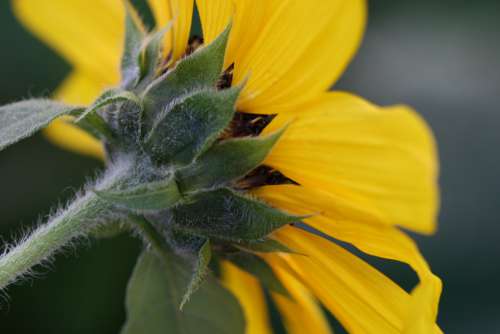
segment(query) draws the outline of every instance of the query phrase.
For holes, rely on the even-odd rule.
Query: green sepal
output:
[[[291,298],[291,297],[288,291],[283,285],[274,272],[270,265],[262,259],[256,255],[248,253],[243,253],[239,252],[241,253],[232,254],[226,257],[228,260],[233,263],[240,268],[245,271],[257,278],[265,287],[272,291],[282,295],[286,297]]]
[[[190,163],[198,156],[211,146],[220,134],[228,125],[232,119],[235,111],[234,105],[242,87],[234,87],[223,91],[207,90],[198,92],[188,97],[160,115],[149,133],[144,140],[144,150],[150,154],[155,161],[165,164],[186,165]]]
[[[267,239],[250,242],[245,242],[234,244],[234,246],[238,248],[243,250],[248,251],[259,253],[275,253],[273,252],[282,253],[288,253],[295,254],[297,253],[286,246],[274,239],[266,238]]]
[[[226,185],[229,182],[242,177],[262,163],[276,143],[284,131],[282,130],[266,137],[252,137],[227,140],[213,145],[209,150],[199,157],[195,163],[179,171],[178,174],[179,184],[182,191],[187,193],[197,191],[204,189],[212,189]]]
[[[166,33],[172,29],[172,22],[169,22],[165,27],[149,36],[145,43],[143,47],[142,53],[141,70],[141,86],[143,83],[150,83],[156,77],[158,73],[161,68],[157,65],[160,65],[159,62],[163,54],[164,40]]]
[[[236,298],[209,274],[204,283],[181,312],[178,307],[182,299],[182,294],[191,275],[191,268],[188,263],[172,253],[166,253],[162,258],[150,251],[145,251],[140,257],[128,285],[126,301],[127,321],[120,334],[163,334],[167,333],[198,334],[245,334],[245,320],[242,309]]]
[[[112,89],[108,90],[95,100],[95,102],[87,108],[85,110],[83,113],[79,115],[75,121],[77,123],[89,116],[89,114],[95,113],[101,108],[107,105],[112,104],[118,102],[128,101],[133,103],[142,108],[142,103],[140,99],[137,95],[130,91],[124,90],[119,88],[117,89]]]
[[[138,213],[146,213],[170,208],[178,203],[182,198],[174,178],[166,178],[168,179],[146,183],[142,183],[136,186],[123,189],[95,190],[95,193],[102,199],[117,206],[125,208]]]
[[[58,117],[69,114],[81,112],[84,108],[71,106],[58,102],[46,99],[32,99],[13,103],[0,107],[0,151],[13,144],[32,135],[39,130],[47,126],[52,121]]]
[[[99,139],[104,139],[113,140],[113,131],[102,117],[99,115],[98,110],[108,105],[120,102],[129,102],[135,105],[140,109],[142,109],[142,104],[139,97],[132,92],[117,88],[119,89],[111,89],[105,92],[95,100],[95,102],[84,110],[76,119],[74,123],[94,136]]]
[[[153,81],[146,89],[143,95],[145,103],[144,123],[145,129],[150,128],[157,117],[169,105],[175,100],[203,89],[214,88],[223,70],[224,57],[231,26],[229,25],[213,42],[206,46],[199,49],[195,52],[179,62],[175,68]]]
[[[210,241],[207,239],[198,252],[198,256],[193,274],[190,280],[189,284],[180,304],[179,309],[182,311],[184,307],[194,293],[200,288],[204,281],[209,271],[209,265],[211,260],[212,254]]]
[[[126,12],[125,23],[125,36],[124,47],[121,60],[121,85],[125,88],[134,88],[140,79],[141,71],[141,53],[143,41],[146,35],[146,31],[142,22],[138,14],[132,5],[128,0],[124,0]]]
[[[259,240],[264,238],[273,231],[287,224],[299,222],[300,218],[285,213],[276,209],[272,208],[261,202],[228,189],[220,189],[215,191],[205,192],[190,197],[191,203],[177,206],[171,210],[172,222],[176,228],[198,235],[217,239],[237,242]]]
[[[114,137],[113,133],[111,129],[102,117],[97,113],[89,113],[86,117],[80,120],[76,123],[73,121],[69,122],[78,127],[94,137],[95,139],[100,140],[106,139],[111,141]]]

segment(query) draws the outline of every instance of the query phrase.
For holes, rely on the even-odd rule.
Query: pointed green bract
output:
[[[208,275],[205,282],[180,312],[179,308],[182,298],[182,294],[191,275],[191,267],[177,255],[167,253],[161,258],[149,251],[145,251],[139,259],[128,286],[126,299],[127,321],[120,334],[163,334],[167,333],[178,334],[245,334],[245,321],[241,307],[235,297],[218,283],[212,276]]]
[[[148,87],[144,93],[145,112],[143,121],[146,128],[151,127],[157,116],[160,113],[175,100],[181,97],[203,89],[215,88],[216,83],[223,70],[225,52],[230,31],[230,25],[210,44],[198,50],[178,63],[176,67],[157,79]]]
[[[58,117],[80,111],[83,108],[66,105],[62,103],[44,99],[33,99],[10,104],[0,107],[0,150],[19,141],[32,135],[39,130],[47,126],[50,122]]]
[[[229,260],[243,270],[249,273],[254,276],[266,287],[272,291],[280,294],[287,297],[290,297],[289,291],[285,288],[272,269],[264,260],[257,256],[253,254],[247,253],[236,253],[238,254],[233,254],[227,257]]]
[[[275,252],[282,253],[296,253],[286,246],[276,240],[267,238],[267,239],[250,242],[243,242],[234,245],[237,247],[244,250],[259,253],[271,253]]]
[[[141,213],[167,209],[178,203],[182,198],[174,178],[168,178],[170,179],[147,183],[143,183],[135,187],[117,190],[94,191],[101,198],[115,205],[137,212]]]
[[[126,14],[125,23],[125,33],[124,50],[122,56],[121,63],[122,87],[127,88],[133,88],[137,83],[140,78],[141,72],[141,61],[140,57],[141,55],[142,43],[146,35],[145,29],[141,21],[139,16],[131,4],[126,0],[125,1]]]
[[[169,22],[167,26],[151,35],[145,44],[142,51],[141,74],[141,80],[147,83],[151,82],[155,78],[158,73],[159,67],[158,69],[159,62],[163,53],[164,40],[166,33],[172,29],[172,22]]]
[[[211,259],[212,255],[210,240],[207,240],[200,249],[198,253],[198,257],[193,275],[192,276],[186,291],[182,299],[180,306],[180,310],[183,310],[184,306],[190,299],[193,294],[199,289],[206,277]]]
[[[197,235],[232,241],[245,241],[260,240],[273,231],[285,225],[301,221],[298,217],[290,215],[270,207],[261,202],[237,193],[228,189],[221,189],[214,191],[201,193],[191,197],[192,203],[179,206],[171,209],[173,223],[175,227]]]
[[[76,119],[76,124],[96,137],[101,140],[106,139],[109,141],[114,141],[116,136],[120,135],[124,142],[136,144],[139,133],[139,127],[137,123],[140,118],[143,106],[139,97],[135,93],[119,88],[111,89],[105,92]],[[113,111],[106,113],[103,118],[98,112],[98,110],[107,106]]]
[[[86,115],[83,119],[81,119],[76,123],[73,121],[71,121],[71,124],[75,125],[88,133],[98,140],[112,140],[114,136],[113,132],[105,121],[99,114],[94,112],[95,113],[90,113]]]
[[[175,165],[187,165],[208,148],[228,125],[233,117],[235,111],[234,106],[240,91],[239,87],[229,89],[221,91],[212,90],[195,93],[177,104],[170,110],[166,110],[159,116],[151,130],[144,140],[144,148],[156,162]]]
[[[262,163],[269,153],[283,132],[280,131],[266,137],[260,137],[244,138],[229,140],[213,145],[209,150],[199,157],[196,163],[184,169],[180,170],[178,174],[179,182],[182,191],[187,193],[204,189],[211,189],[223,186],[229,182],[242,177]]]
[[[95,101],[93,104],[86,108],[84,112],[80,115],[78,117],[74,122],[78,123],[83,120],[89,116],[89,114],[95,113],[101,108],[107,105],[119,102],[128,101],[133,103],[142,108],[142,103],[140,99],[137,95],[132,92],[118,88],[119,89],[111,89],[105,92],[99,97]]]

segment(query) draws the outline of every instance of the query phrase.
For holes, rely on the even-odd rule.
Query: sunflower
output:
[[[348,331],[354,333],[441,333],[435,322],[442,283],[432,272],[413,241],[401,228],[426,235],[435,232],[438,204],[436,148],[431,132],[423,120],[408,106],[379,107],[349,93],[328,90],[345,69],[360,44],[366,21],[366,3],[362,0],[196,0],[148,0],[158,31],[170,24],[161,35],[162,53],[161,69],[164,73],[172,70],[190,54],[216,42],[229,29],[223,62],[223,72],[217,83],[219,89],[237,89],[236,113],[229,127],[219,134],[218,141],[240,138],[273,138],[273,145],[259,166],[232,183],[231,191],[247,194],[262,203],[300,219],[302,223],[284,224],[266,236],[273,251],[255,248],[252,253],[272,268],[278,286],[286,290],[286,294],[273,291],[271,297],[281,315],[287,333],[331,333],[322,306],[331,312]],[[116,86],[124,80],[120,64],[126,30],[126,8],[119,0],[49,0],[13,0],[13,6],[18,17],[30,30],[60,53],[72,66],[72,71],[56,92],[57,99],[72,104],[88,104],[97,98],[104,89]],[[221,281],[240,301],[247,323],[246,334],[263,334],[272,332],[262,278],[233,261],[220,257]],[[49,138],[66,149],[100,158],[106,155],[101,142],[66,120],[55,120],[46,131]],[[377,257],[407,263],[421,280],[410,294],[378,270],[357,256],[358,251]],[[203,38],[189,38],[195,5],[201,21]]]

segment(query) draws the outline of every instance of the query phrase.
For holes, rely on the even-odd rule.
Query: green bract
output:
[[[16,103],[0,108],[0,149],[32,134],[63,114],[73,115],[73,123],[104,142],[107,155],[107,170],[101,179],[88,189],[83,199],[99,210],[89,211],[89,204],[78,208],[79,199],[18,246],[16,252],[5,254],[0,260],[0,289],[49,256],[67,241],[84,234],[112,235],[133,225],[152,248],[145,251],[139,260],[128,289],[127,305],[128,319],[122,333],[165,333],[168,328],[176,328],[178,333],[244,333],[244,321],[236,301],[218,282],[209,271],[211,261],[226,259],[260,279],[265,286],[284,295],[288,295],[268,265],[255,254],[266,252],[291,252],[287,248],[269,238],[271,233],[282,226],[301,221],[299,217],[282,212],[238,190],[238,182],[262,164],[284,130],[265,137],[235,137],[229,134],[236,114],[235,105],[242,87],[217,87],[223,72],[224,57],[231,25],[211,44],[197,50],[169,68],[161,61],[163,36],[169,27],[149,35],[131,5],[127,7],[125,48],[121,63],[122,83],[119,87],[106,91],[89,107],[74,107],[47,100],[33,100]]]

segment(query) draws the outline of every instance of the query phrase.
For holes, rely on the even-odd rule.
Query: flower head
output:
[[[441,286],[414,244],[401,228],[424,234],[434,233],[438,203],[436,150],[432,134],[422,119],[407,106],[379,107],[349,93],[328,91],[345,69],[359,45],[365,25],[366,3],[362,0],[258,0],[196,0],[203,31],[203,39],[189,39],[194,3],[188,0],[149,0],[157,24],[153,32],[147,32],[133,8],[118,1],[14,0],[14,9],[23,23],[63,55],[74,68],[56,93],[57,98],[71,104],[94,104],[78,115],[76,125],[66,120],[55,120],[46,132],[59,145],[86,154],[106,158],[109,166],[127,160],[130,179],[111,188],[95,190],[100,197],[122,210],[128,210],[154,224],[177,254],[200,253],[196,266],[201,273],[206,259],[220,263],[221,278],[242,304],[247,322],[247,333],[267,333],[271,331],[262,286],[269,290],[289,333],[330,333],[320,305],[324,306],[352,333],[422,333],[441,332],[435,323]],[[409,264],[421,281],[411,294],[337,242],[347,243],[367,254]],[[190,282],[194,292],[198,286],[197,277]]]

